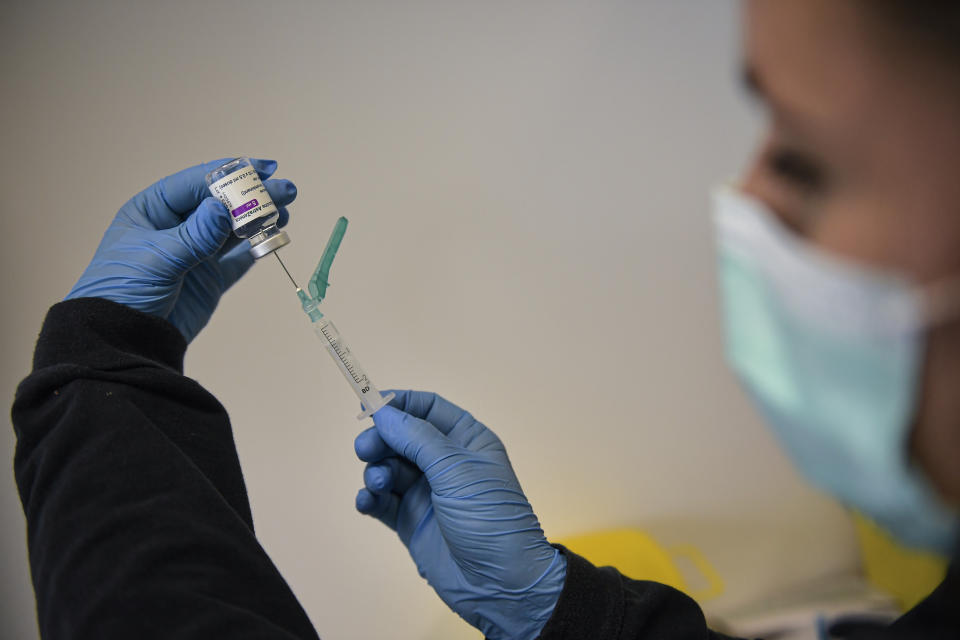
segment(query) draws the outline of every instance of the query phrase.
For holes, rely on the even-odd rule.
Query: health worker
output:
[[[745,85],[769,111],[766,131],[753,163],[739,181],[716,189],[712,201],[728,360],[789,455],[813,484],[866,514],[908,545],[956,555],[960,470],[960,4],[951,0],[747,0],[743,6]],[[91,262],[66,300],[50,308],[37,344],[33,371],[20,385],[12,412],[18,442],[14,469],[28,523],[30,559],[43,638],[317,638],[314,627],[255,537],[248,500],[226,412],[216,399],[182,372],[184,350],[209,319],[220,297],[252,264],[246,248],[231,237],[227,211],[207,194],[203,176],[220,162],[183,170],[144,190],[121,208]],[[468,412],[434,393],[405,391],[373,417],[376,425],[355,438],[356,453],[367,464],[355,506],[397,532],[421,574],[446,604],[491,640],[628,639],[714,639],[695,600],[666,585],[629,579],[549,543],[517,480],[501,440]],[[949,570],[942,586],[889,627],[862,629],[858,638],[960,639],[960,591],[956,567]],[[269,179],[277,163],[257,159],[254,164],[285,220],[297,190],[287,180]]]

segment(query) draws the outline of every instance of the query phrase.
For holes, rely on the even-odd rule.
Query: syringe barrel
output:
[[[386,404],[395,396],[391,393],[384,397],[367,375],[357,360],[333,323],[325,315],[313,320],[314,331],[325,344],[328,351],[362,403],[363,411],[357,418],[361,419],[370,416]]]

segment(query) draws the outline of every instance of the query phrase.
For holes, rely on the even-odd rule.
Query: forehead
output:
[[[747,0],[744,4],[744,61],[769,106],[774,122],[795,136],[849,159],[858,156],[860,162],[880,161],[880,152],[905,159],[904,147],[911,147],[919,155],[956,153],[960,139],[960,92],[957,88],[958,69],[934,55],[911,46],[906,38],[891,37],[898,27],[884,31],[869,8],[869,0]],[[882,144],[899,148],[879,149]]]
[[[745,63],[757,81],[764,97],[785,116],[792,115],[826,125],[848,119],[865,108],[890,79],[884,77],[877,48],[871,40],[856,2],[829,0],[747,0],[744,12],[744,49]]]

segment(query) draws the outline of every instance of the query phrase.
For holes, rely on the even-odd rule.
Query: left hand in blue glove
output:
[[[366,487],[356,497],[357,510],[376,517],[396,532],[407,547],[420,572],[448,606],[492,640],[531,640],[537,637],[551,615],[565,582],[566,558],[548,543],[511,467],[504,446],[495,434],[465,411],[433,393],[399,391],[393,401],[374,415],[375,426],[356,437],[355,448],[359,457],[369,463],[364,474]]]
[[[206,325],[222,294],[252,266],[254,260],[249,253],[249,244],[233,235],[229,214],[223,205],[208,193],[205,174],[228,160],[222,159],[186,169],[161,180],[142,191],[123,205],[107,230],[91,262],[66,298],[100,297],[167,319],[190,341]],[[276,161],[251,160],[279,211],[279,225],[284,226],[290,217],[285,207],[296,198],[296,187],[288,180],[266,180],[276,171]]]

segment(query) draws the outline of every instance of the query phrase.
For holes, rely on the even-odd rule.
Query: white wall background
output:
[[[550,537],[679,518],[745,522],[742,543],[756,546],[788,530],[803,544],[781,552],[830,570],[853,562],[849,529],[837,509],[802,486],[722,365],[707,188],[743,167],[760,118],[737,93],[737,6],[731,2],[421,1],[265,2],[37,1],[6,6],[0,27],[0,59],[4,60],[0,178],[6,245],[0,255],[4,353],[0,383],[9,400],[28,366],[44,311],[74,284],[119,205],[145,185],[184,166],[234,153],[277,158],[281,175],[299,183],[285,260],[301,279],[310,273],[339,214],[352,221],[334,269],[327,308],[379,385],[434,389],[470,409],[504,438],[522,481]],[[260,538],[325,638],[408,638],[473,637],[424,585],[394,534],[352,509],[363,466],[353,456],[356,401],[312,334],[278,265],[263,262],[230,292],[187,356],[187,372],[211,389],[231,412]],[[36,637],[22,515],[10,470],[0,476],[0,637]],[[10,428],[0,431],[0,458],[11,461],[15,441]]]

